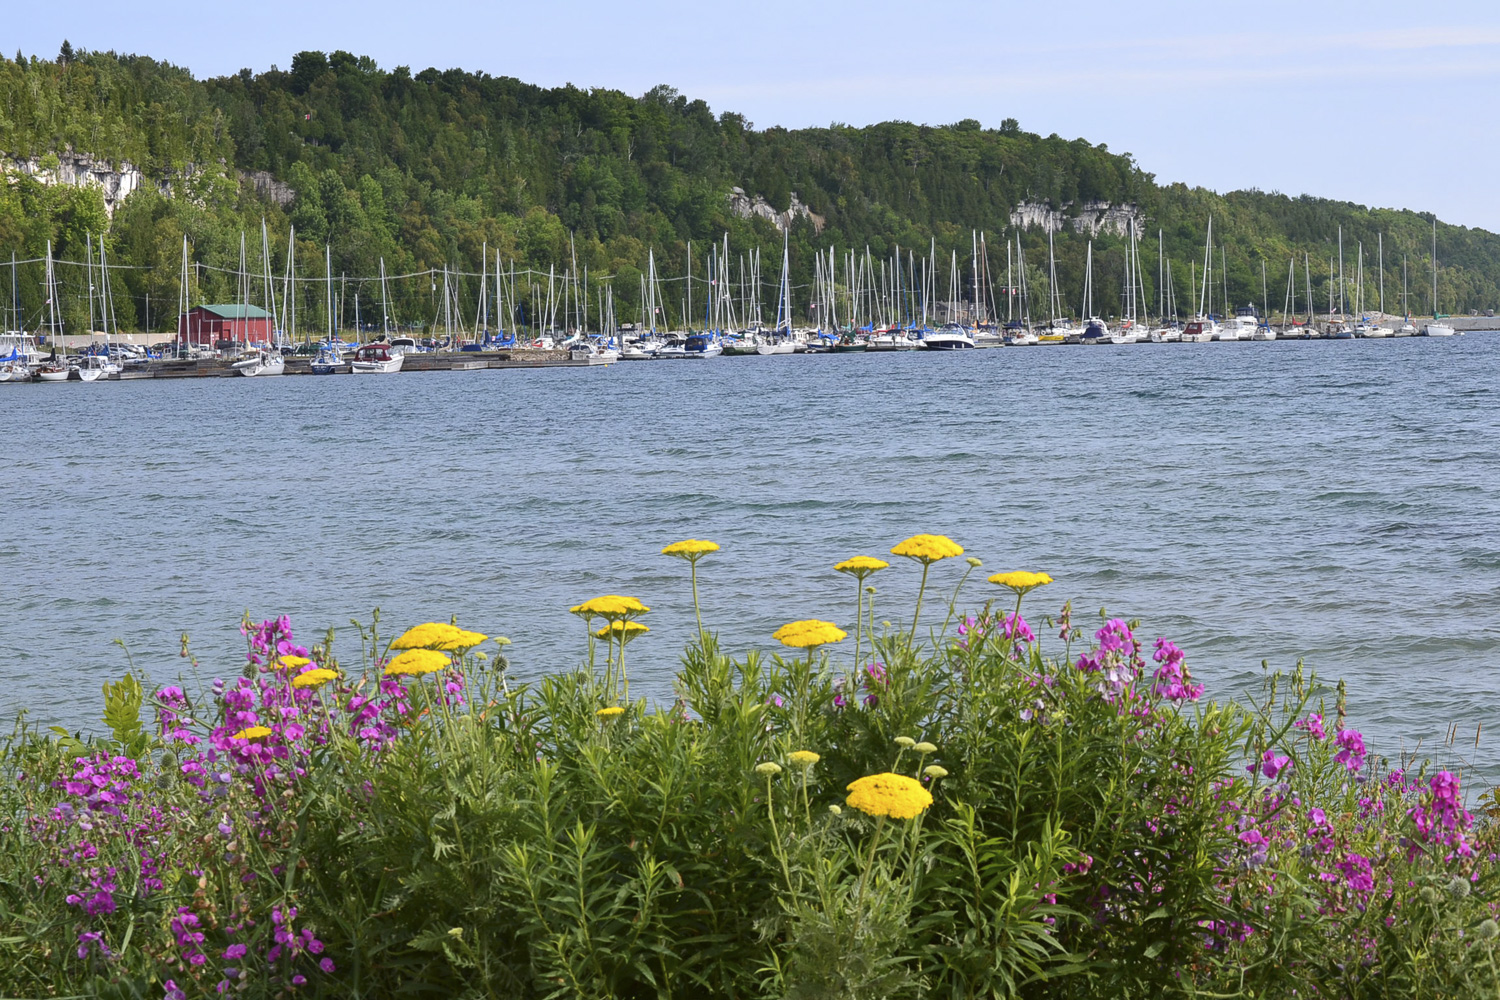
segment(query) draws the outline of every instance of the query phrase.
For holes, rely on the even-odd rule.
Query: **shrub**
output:
[[[332,656],[332,633],[310,648],[298,644],[286,617],[246,625],[245,671],[200,693],[169,685],[150,696],[154,727],[141,724],[147,698],[133,678],[106,689],[108,736],[48,738],[22,725],[5,745],[0,877],[0,988],[6,995],[656,997],[1478,996],[1496,991],[1493,829],[1468,814],[1454,773],[1388,769],[1344,722],[1342,691],[1330,720],[1316,680],[1298,669],[1244,704],[1204,702],[1179,648],[1162,638],[1147,653],[1134,622],[1106,619],[1086,644],[1066,604],[1045,639],[1021,614],[1028,592],[1051,581],[1043,574],[998,574],[998,598],[960,615],[958,580],[941,627],[876,628],[864,583],[883,560],[839,564],[857,580],[857,615],[849,629],[812,619],[779,631],[786,653],[725,657],[706,627],[684,653],[672,706],[628,699],[627,651],[650,609],[616,594],[578,605],[588,653],[580,667],[529,686],[509,682],[502,640],[432,622],[385,642],[376,613],[355,665]],[[896,548],[922,565],[921,598],[959,546],[923,535]],[[694,578],[711,542],[682,547]],[[866,653],[846,662],[829,651],[858,645]]]

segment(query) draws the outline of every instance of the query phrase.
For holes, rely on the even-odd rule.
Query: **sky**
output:
[[[1431,210],[1446,221],[1500,232],[1500,186],[1493,182],[1500,146],[1500,3],[1471,0],[1234,3],[1161,0],[1066,2],[765,2],[735,5],[650,0],[540,3],[364,0],[360,4],[262,1],[252,6],[165,1],[140,6],[77,0],[66,4],[20,4],[0,25],[0,48],[51,56],[66,37],[75,47],[146,54],[186,67],[199,78],[289,64],[295,51],[344,49],[387,66],[463,68],[550,86],[604,87],[638,95],[663,82],[719,111],[738,111],[759,127],[870,123],[895,119],[938,125],[972,117],[991,127],[1015,117],[1026,131],[1084,139],[1129,153],[1158,179],[1226,191],[1247,188],[1339,198],[1370,206]]]

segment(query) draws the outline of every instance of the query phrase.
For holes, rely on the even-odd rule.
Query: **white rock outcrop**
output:
[[[803,203],[795,192],[791,193],[789,210],[779,213],[760,194],[751,199],[742,188],[732,187],[728,196],[731,212],[742,218],[759,217],[771,222],[784,233],[798,217],[810,220],[816,233],[821,233],[826,223],[826,218],[813,212],[810,207]]]
[[[118,207],[131,193],[152,186],[163,196],[172,197],[174,177],[170,175],[153,180],[129,161],[112,162],[69,150],[55,154],[56,164],[51,163],[52,155],[20,157],[0,153],[0,175],[29,177],[46,186],[94,187],[101,190],[106,214],[111,218]],[[251,185],[258,195],[285,208],[295,200],[295,190],[264,171],[238,172],[239,183]],[[178,178],[189,181],[200,172],[195,165],[189,165]]]
[[[1138,235],[1144,231],[1145,217],[1137,204],[1114,205],[1108,202],[1090,201],[1077,206],[1067,203],[1057,209],[1046,203],[1019,202],[1011,214],[1011,225],[1021,228],[1040,228],[1048,232],[1061,232],[1066,226],[1076,232],[1096,236],[1102,231],[1121,236],[1128,235],[1130,223],[1134,221]]]

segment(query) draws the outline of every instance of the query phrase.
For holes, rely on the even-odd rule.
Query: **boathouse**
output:
[[[178,343],[217,349],[237,344],[258,343],[270,343],[273,339],[274,326],[271,315],[262,308],[251,305],[210,305],[197,306],[179,316]]]

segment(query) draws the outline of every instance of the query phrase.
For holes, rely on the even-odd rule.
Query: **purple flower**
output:
[[[336,966],[332,959],[325,957],[319,961],[319,966],[322,971],[327,974],[331,974],[336,971]]]
[[[1307,730],[1311,737],[1320,741],[1327,737],[1323,725],[1323,716],[1318,713],[1310,713],[1305,720],[1298,720],[1294,723],[1295,727]]]
[[[1336,745],[1340,748],[1335,757],[1336,761],[1343,764],[1349,772],[1358,772],[1362,768],[1367,752],[1360,733],[1354,730],[1340,730],[1335,738]]]
[[[1343,872],[1350,888],[1358,892],[1370,892],[1374,890],[1374,883],[1371,863],[1368,859],[1358,854],[1350,854],[1345,861],[1339,862],[1335,867]]]
[[[240,943],[235,943],[226,948],[222,956],[226,960],[235,960],[241,958],[246,955],[248,950],[247,945]]]
[[[1266,778],[1274,780],[1285,770],[1289,769],[1291,762],[1289,757],[1275,754],[1273,750],[1265,750],[1259,762],[1253,762],[1245,767],[1249,773],[1254,774],[1258,766]]]

